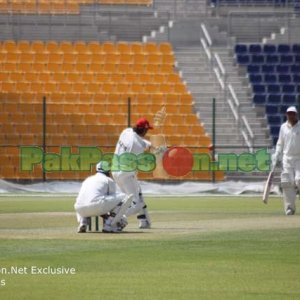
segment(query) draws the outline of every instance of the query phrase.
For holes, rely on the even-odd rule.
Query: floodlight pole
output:
[[[46,98],[44,95],[43,100],[43,146],[43,159],[42,163],[43,181],[44,183],[46,180],[46,173],[44,168],[45,164],[46,145],[46,115],[47,111],[46,102]]]
[[[131,127],[131,99],[132,98],[128,97],[127,109],[128,115],[128,120],[127,122],[128,128]]]
[[[216,104],[216,100],[217,99],[213,98],[212,107],[212,142],[213,146],[212,153],[212,159],[214,163],[215,158],[215,154],[216,136]],[[215,170],[213,167],[212,176],[212,182],[215,183]],[[213,165],[214,167],[214,164]]]

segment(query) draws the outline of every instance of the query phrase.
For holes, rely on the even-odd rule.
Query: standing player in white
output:
[[[298,113],[296,107],[292,106],[286,110],[287,121],[283,124],[281,126],[274,156],[272,157],[273,165],[277,163],[282,155],[282,162],[281,185],[283,193],[285,215],[294,215],[296,210],[296,187],[300,192],[300,124],[298,121]]]
[[[147,229],[151,227],[151,223],[149,215],[146,204],[143,197],[141,187],[137,179],[136,171],[129,172],[123,171],[113,171],[112,175],[114,179],[122,191],[128,195],[133,193],[133,198],[131,207],[127,210],[126,215],[127,216],[138,214],[137,217],[139,221],[139,228],[143,229]],[[125,153],[132,153],[136,155],[140,154],[147,150],[151,147],[151,143],[143,138],[147,133],[149,129],[154,129],[145,118],[140,118],[136,123],[136,125],[132,128],[128,128],[123,131],[120,136],[116,146],[115,152],[114,154],[118,157]]]
[[[117,194],[116,191],[116,184],[110,177],[109,163],[102,161],[96,165],[96,174],[88,177],[83,182],[75,203],[74,207],[77,214],[77,219],[79,223],[78,233],[82,233],[86,232],[88,221],[88,217],[99,216],[103,217],[103,232],[121,232],[127,224],[126,216],[122,216],[131,204],[132,199],[132,195],[127,196],[121,193]]]

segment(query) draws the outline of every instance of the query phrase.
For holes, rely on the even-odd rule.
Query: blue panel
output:
[[[253,102],[256,104],[257,104],[261,105],[266,103],[266,95],[264,94],[254,94],[253,98]]]
[[[263,46],[263,52],[267,54],[272,54],[276,53],[277,50],[275,45],[269,44],[267,44]]]
[[[290,50],[290,45],[286,44],[279,44],[277,48],[277,51],[280,53],[289,53],[291,49]]]
[[[248,48],[247,50],[247,45],[243,44],[237,44],[235,47],[235,53],[238,54],[247,54]]]
[[[281,94],[268,94],[268,103],[271,104],[280,104],[281,102]]]

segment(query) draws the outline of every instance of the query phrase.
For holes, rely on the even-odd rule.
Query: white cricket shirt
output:
[[[116,193],[116,185],[114,181],[113,180],[102,173],[96,173],[96,174],[89,177],[84,180],[82,184],[81,188],[76,200],[76,204],[79,205],[87,204],[95,202],[100,199],[98,198],[100,197]]]
[[[281,154],[282,152],[283,156],[284,161],[285,159],[289,160],[300,159],[300,120],[296,125],[292,126],[288,121],[283,124],[282,124],[280,129],[279,136],[276,146],[276,153]]]
[[[148,141],[139,136],[136,132],[134,132],[132,128],[127,128],[122,132],[117,143],[115,151],[115,154],[120,155],[127,152],[128,153],[133,153],[137,155],[144,152],[147,148],[151,146],[151,142]]]
[[[114,165],[119,169],[115,172],[117,172],[123,173],[124,170],[128,170],[128,166],[125,164],[129,164],[129,169],[135,167],[131,166],[130,167],[130,162],[122,161],[121,156],[122,158],[122,154],[129,153],[133,154],[138,155],[144,152],[147,148],[151,146],[151,142],[148,141],[139,136],[136,132],[134,132],[132,128],[128,128],[124,130],[123,130],[116,145],[114,161],[115,161]],[[124,171],[128,174],[132,174],[133,175],[137,172],[136,168],[134,171]],[[114,172],[113,172],[114,175],[116,173]]]

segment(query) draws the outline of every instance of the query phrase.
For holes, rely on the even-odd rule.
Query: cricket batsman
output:
[[[141,187],[137,179],[136,171],[128,172],[118,170],[120,171],[113,171],[112,174],[113,178],[120,188],[122,192],[128,195],[133,193],[133,198],[131,207],[126,211],[126,216],[137,214],[137,218],[139,221],[139,228],[143,229],[147,229],[151,228],[151,222],[147,208],[146,204],[143,197]],[[133,128],[128,128],[123,131],[120,136],[116,146],[115,152],[114,154],[118,157],[125,153],[132,153],[138,155],[149,149],[151,146],[151,142],[143,138],[147,133],[149,129],[153,129],[153,127],[149,124],[148,120],[140,117]]]
[[[110,177],[109,163],[105,161],[101,161],[96,166],[96,174],[88,177],[83,182],[74,206],[79,224],[78,233],[82,233],[86,232],[88,221],[88,217],[99,216],[103,217],[103,232],[107,233],[114,232],[121,232],[127,224],[127,219],[124,214],[131,204],[132,199],[132,195],[118,194],[116,192],[116,184]]]
[[[294,215],[296,210],[296,199],[297,189],[300,191],[300,125],[298,121],[298,114],[297,110],[295,106],[291,106],[286,110],[287,121],[281,125],[278,141],[277,141],[275,154],[273,155],[272,160],[273,166],[276,165],[280,158],[282,157],[282,163],[281,184],[283,195],[284,209],[286,215]]]

